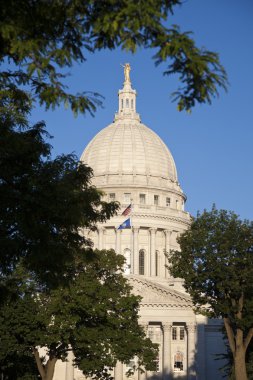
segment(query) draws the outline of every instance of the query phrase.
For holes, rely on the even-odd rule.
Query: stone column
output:
[[[171,377],[172,370],[171,367],[171,334],[172,324],[170,323],[164,323],[163,326],[163,380],[169,380]]]
[[[119,361],[117,361],[114,371],[114,379],[117,380],[123,380],[123,363]]]
[[[65,380],[74,380],[74,368],[73,364],[74,356],[72,351],[69,351],[67,355],[66,368],[65,376]]]
[[[119,229],[115,228],[115,233],[116,237],[115,242],[115,251],[117,254],[121,254],[121,231],[123,230],[117,230]]]
[[[146,380],[147,378],[147,372],[143,367],[144,372],[138,371],[138,380]],[[148,323],[147,323],[143,321],[139,321],[139,323],[143,328],[145,332],[146,336],[147,335],[148,329]]]
[[[98,249],[100,250],[104,249],[104,234],[105,228],[103,227],[98,227]]]
[[[138,227],[133,227],[133,273],[135,274],[139,274],[139,245],[138,241],[139,229]]]
[[[206,344],[205,339],[205,329],[204,318],[206,317],[200,316],[202,317],[197,316],[199,320],[201,318],[202,323],[198,323],[201,321],[198,321],[197,330],[197,339],[198,345],[197,356],[197,360],[195,359],[196,366],[196,370],[197,378],[202,379],[206,378],[205,377],[206,371],[206,366],[205,347]]]
[[[166,255],[164,256],[165,258],[165,265],[169,265],[168,264],[167,254],[168,256],[170,252],[170,243],[171,231],[167,230],[164,231],[165,235],[165,251]],[[166,278],[170,277],[170,275],[168,270],[165,266],[165,276]]]
[[[156,228],[150,228],[150,274],[151,276],[155,276],[156,274],[156,255],[155,257],[156,251],[156,239],[155,241],[156,235]]]
[[[194,323],[188,323],[187,326],[187,334],[188,332],[187,339],[187,379],[190,380],[196,380],[195,360],[196,352],[196,324]]]

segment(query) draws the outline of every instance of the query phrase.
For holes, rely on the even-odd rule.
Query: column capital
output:
[[[153,227],[149,228],[149,230],[151,234],[155,234],[157,232],[157,228]]]
[[[196,330],[196,325],[197,327],[196,323],[192,322],[188,323],[187,322],[186,327],[188,332],[190,333],[194,333]]]
[[[138,227],[132,227],[132,229],[134,233],[138,233],[140,228]]]
[[[171,231],[166,229],[164,230],[163,231],[166,237],[170,237],[171,233]]]
[[[97,227],[97,229],[99,232],[103,232],[107,229],[104,228],[106,227],[101,226]]]
[[[164,331],[169,331],[167,332],[171,331],[172,327],[173,324],[170,322],[166,322],[164,323],[163,321],[162,326]]]

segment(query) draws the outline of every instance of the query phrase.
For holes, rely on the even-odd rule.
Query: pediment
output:
[[[140,303],[141,306],[150,306],[171,307],[175,307],[192,308],[192,304],[191,300],[189,296],[185,294],[170,288],[170,286],[162,285],[141,277],[132,275],[128,277],[128,279],[130,284],[133,288],[133,294],[143,297]]]

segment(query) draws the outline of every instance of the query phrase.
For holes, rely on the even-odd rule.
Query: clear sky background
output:
[[[172,153],[176,163],[180,184],[187,197],[186,210],[194,215],[205,208],[210,209],[214,202],[218,208],[233,210],[242,217],[253,220],[253,93],[253,0],[187,0],[182,6],[175,9],[175,14],[167,23],[180,25],[182,31],[193,31],[197,45],[218,52],[222,63],[227,71],[230,84],[227,94],[221,89],[220,97],[214,100],[212,105],[195,106],[191,115],[177,111],[176,104],[171,102],[170,95],[179,85],[177,76],[167,77],[162,76],[163,66],[155,67],[152,58],[154,51],[140,50],[134,55],[115,51],[103,51],[92,55],[86,54],[87,60],[84,64],[74,66],[71,70],[67,82],[72,92],[91,91],[98,92],[104,96],[104,106],[97,111],[94,118],[89,115],[74,117],[70,110],[66,110],[62,107],[52,112],[37,107],[31,116],[32,121],[45,120],[49,133],[55,137],[51,142],[54,155],[75,152],[79,158],[87,144],[95,134],[112,122],[118,107],[117,94],[123,83],[123,70],[120,64],[129,62],[132,68],[131,73],[132,86],[138,91],[137,110],[141,116],[142,122],[155,131],[164,141]]]

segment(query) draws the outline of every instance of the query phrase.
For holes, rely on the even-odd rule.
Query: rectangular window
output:
[[[146,194],[140,194],[140,204],[146,204]]]
[[[148,332],[148,336],[152,341],[154,337],[154,329],[151,327],[149,327]]]
[[[159,196],[158,195],[154,195],[154,205],[158,205],[159,203]]]
[[[172,327],[172,340],[177,340],[177,328],[176,327]]]
[[[131,201],[131,193],[124,193],[124,203],[130,203]]]
[[[168,197],[166,197],[166,207],[170,207],[171,203],[171,199]]]
[[[180,327],[180,340],[184,340],[184,327]]]
[[[109,201],[115,201],[116,197],[115,198],[115,193],[110,193],[109,196]]]
[[[159,361],[160,357],[159,359],[159,352],[155,360],[156,372],[160,372],[160,359]]]

